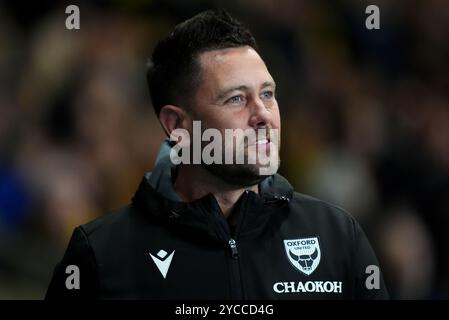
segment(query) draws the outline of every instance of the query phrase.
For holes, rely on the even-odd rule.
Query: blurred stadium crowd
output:
[[[151,106],[145,78],[145,64],[157,40],[165,36],[175,24],[205,9],[223,7],[246,23],[254,33],[271,72],[278,84],[278,97],[282,119],[281,173],[300,191],[342,206],[354,215],[363,226],[377,253],[392,297],[398,299],[449,299],[449,2],[441,0],[419,1],[300,1],[296,0],[196,1],[76,1],[81,11],[81,30],[72,31],[65,29],[65,6],[42,2],[0,2],[0,299],[42,299],[55,264],[60,259],[74,227],[129,202],[144,172],[151,170],[163,134]],[[372,31],[365,29],[365,7],[370,4],[378,4],[381,14],[381,29]]]

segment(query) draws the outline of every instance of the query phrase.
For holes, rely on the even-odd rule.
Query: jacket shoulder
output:
[[[344,234],[349,237],[347,240],[354,241],[354,232],[358,225],[357,220],[346,210],[338,206],[302,193],[294,192],[291,204],[291,209],[293,216],[295,216],[301,221],[307,225],[313,226],[329,233],[338,232]]]
[[[308,212],[313,211],[320,211],[324,213],[329,214],[341,219],[345,219],[354,220],[354,217],[347,211],[343,208],[320,199],[304,194],[298,192],[294,192],[293,195],[292,202],[293,206],[297,208],[301,208]]]
[[[129,220],[132,210],[131,204],[109,212],[91,221],[81,225],[78,227],[89,237],[99,233],[108,232],[116,228],[123,227],[124,223]]]

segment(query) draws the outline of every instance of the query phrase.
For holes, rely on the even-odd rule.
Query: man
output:
[[[275,83],[258,53],[254,38],[248,30],[224,12],[206,11],[182,23],[155,48],[148,72],[148,82],[154,108],[164,130],[170,139],[163,143],[154,170],[144,177],[130,205],[87,224],[76,228],[62,261],[57,265],[46,298],[71,297],[167,299],[320,299],[388,298],[374,252],[356,221],[346,212],[322,201],[294,192],[286,179],[275,173],[279,165],[280,117],[275,94]],[[201,146],[194,146],[199,122],[201,136],[213,128],[216,135],[227,138],[226,131],[253,130],[257,135],[232,135],[232,143],[224,141],[209,155],[226,157],[231,153],[243,155],[247,162],[241,163],[206,162],[204,157],[208,139],[201,139]],[[75,267],[79,272],[79,282],[75,288],[71,271]],[[263,160],[273,171],[263,175]],[[175,165],[177,153],[187,161]],[[201,162],[190,162],[199,152],[201,156]]]

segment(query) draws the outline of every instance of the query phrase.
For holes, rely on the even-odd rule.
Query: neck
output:
[[[216,199],[224,216],[228,219],[235,204],[245,190],[250,190],[258,193],[258,185],[246,187],[231,185],[227,183],[218,177],[213,175],[200,165],[179,165],[176,180],[174,183],[174,189],[184,202],[190,202],[200,198],[211,192]]]

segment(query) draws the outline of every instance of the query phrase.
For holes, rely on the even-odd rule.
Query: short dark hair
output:
[[[251,32],[238,21],[232,17],[224,10],[215,11],[207,10],[177,25],[169,35],[158,43],[154,50],[147,72],[148,85],[153,106],[157,116],[164,105],[170,104],[187,106],[197,87],[200,77],[200,66],[197,59],[200,54],[206,51],[245,46],[250,46],[257,51],[257,44]]]

